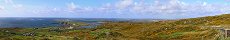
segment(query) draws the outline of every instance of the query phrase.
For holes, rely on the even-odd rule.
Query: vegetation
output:
[[[101,25],[97,26],[97,28],[87,29],[68,29],[61,27],[55,27],[37,28],[0,28],[0,39],[3,40],[225,40],[223,37],[223,36],[219,30],[211,26],[220,26],[224,28],[229,28],[226,26],[230,25],[230,14],[223,14],[225,15],[214,16],[202,17],[198,18],[194,18],[177,20],[160,21],[156,22],[108,22],[104,23]],[[73,26],[75,28],[77,28],[77,26],[86,25],[88,24],[81,23],[71,22],[67,24],[77,24],[75,25],[70,25]],[[226,40],[229,39],[228,37]]]

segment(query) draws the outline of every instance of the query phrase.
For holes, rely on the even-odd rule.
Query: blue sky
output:
[[[230,12],[230,0],[0,0],[0,17],[48,17],[75,18],[143,18],[162,19],[169,19],[188,18],[199,17],[216,15],[225,14]]]

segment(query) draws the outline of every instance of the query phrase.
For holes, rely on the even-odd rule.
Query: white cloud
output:
[[[13,1],[11,0],[5,0],[3,1],[7,4],[13,4]]]
[[[119,9],[122,9],[130,6],[131,4],[132,6],[133,0],[123,0],[114,5]]]
[[[136,15],[136,16],[141,14],[142,15],[149,15],[153,16],[150,18],[156,18],[158,16],[162,16],[170,18],[175,17],[181,18],[184,17],[194,17],[210,15],[214,15],[222,13],[229,13],[230,11],[230,6],[226,6],[220,5],[210,4],[207,2],[199,2],[192,4],[193,3],[188,3],[178,0],[155,0],[151,2],[143,2],[145,1],[140,2],[132,0],[120,0],[120,1],[113,3],[107,3],[102,6],[96,7],[85,7],[81,6],[81,7],[73,2],[69,3],[68,3],[66,8],[57,8],[59,7],[51,8],[40,8],[30,9],[26,9],[28,12],[35,13],[51,14],[52,13],[61,13],[65,14],[69,13],[71,15],[73,13],[79,14],[83,14],[92,13],[90,14],[97,13],[102,13],[102,14],[99,15],[104,15],[103,13],[105,13],[112,15],[117,15],[115,14],[124,15],[130,15],[128,16]],[[19,9],[24,8],[25,5],[20,4],[14,5],[13,3],[13,6],[15,9]],[[5,0],[5,3],[12,3],[14,2],[11,0]],[[5,7],[0,7],[0,10],[3,10],[4,8]]]
[[[0,6],[0,12],[4,10],[5,8],[2,6]]]
[[[77,8],[77,6],[72,2],[68,4],[67,3],[68,9],[68,11],[71,12],[75,11]]]
[[[230,7],[230,6],[225,6],[221,7],[221,5],[208,4],[207,2],[193,4],[187,3],[177,0],[169,0],[165,1],[159,0],[161,1],[157,0],[156,0],[150,3],[141,2],[137,2],[132,0],[121,0],[121,1],[114,3],[107,3],[100,7],[94,8],[89,7],[85,7],[77,8],[76,6],[72,8],[76,9],[75,10],[74,12],[79,13],[108,13],[112,15],[121,15],[119,16],[126,15],[130,15],[128,16],[137,15],[152,15],[151,19],[152,18],[159,18],[159,16],[162,16],[162,18],[173,18],[171,17],[180,18],[185,18],[202,16],[213,15],[224,13],[227,13],[228,12],[230,8],[227,7]],[[71,8],[70,6],[69,8]]]
[[[203,6],[206,6],[207,4],[207,2],[203,2]]]
[[[22,11],[26,8],[21,4],[15,4],[17,5],[13,5],[13,8],[17,11]]]
[[[8,6],[4,8],[8,10],[5,11],[25,11],[25,9],[24,5],[16,3],[15,4],[13,0],[2,0],[4,1],[3,6]]]
[[[190,17],[195,17],[209,15],[214,15],[224,13],[228,13],[228,12],[230,8],[227,7],[230,7],[230,6],[226,6],[220,7],[223,5],[219,5],[209,4],[207,2],[192,4],[186,3],[178,0],[174,0],[160,1],[157,0],[152,2],[152,3],[136,2],[131,1],[133,0],[123,0],[119,2],[114,4],[115,7],[115,9],[111,10],[108,11],[118,10],[116,12],[119,14],[132,14],[139,13],[143,14],[143,13],[147,15],[149,14],[156,15],[163,15],[161,16],[168,15],[172,15],[170,16],[165,16],[169,18],[173,16],[176,17],[176,16],[181,16],[182,19],[183,16]],[[108,8],[103,8],[105,9],[114,8],[114,7],[106,7]],[[117,7],[119,9],[116,9]],[[131,11],[126,11],[129,10]],[[181,18],[179,17],[177,17],[179,18]]]
[[[20,4],[16,4],[18,5],[13,5],[13,7],[18,8],[22,8],[24,6]]]

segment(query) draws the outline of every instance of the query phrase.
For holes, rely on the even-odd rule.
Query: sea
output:
[[[112,21],[113,22],[126,21],[135,20],[133,19],[129,19],[115,18],[29,18],[15,17],[4,17],[0,18],[0,28],[31,28],[46,27],[60,27],[62,24],[59,23],[60,20],[66,20],[74,22],[83,22],[91,25],[88,26],[82,26],[82,28],[95,28],[93,27],[99,25],[104,21]],[[152,20],[147,20],[150,21]],[[146,21],[145,19],[144,21]]]

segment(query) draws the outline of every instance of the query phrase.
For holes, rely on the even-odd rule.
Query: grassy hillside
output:
[[[216,29],[211,27],[212,26],[216,26],[227,27],[230,23],[230,14],[225,14],[224,15],[212,16],[195,18],[176,20],[163,21],[155,22],[146,22],[148,23],[140,22],[107,22],[99,26],[96,27],[98,28],[88,29],[68,29],[61,27],[62,28],[58,27],[40,28],[0,28],[0,39],[3,40],[32,40],[30,39],[39,40],[116,40],[114,39],[121,40],[218,40],[223,39],[221,36],[220,31]],[[73,24],[74,24],[78,25],[79,23],[70,22]]]
[[[219,39],[221,38],[217,38],[221,36],[220,31],[216,29],[213,29],[212,26],[218,26],[226,28],[230,23],[230,14],[226,14],[222,15],[214,16],[203,17],[195,18],[185,19],[169,21],[163,21],[148,23],[134,23],[124,22],[110,23],[106,23],[100,27],[102,28],[109,29],[113,32],[117,32],[118,33],[123,34],[123,38],[125,39],[151,39],[166,40],[170,40],[168,39],[175,40],[181,39],[186,40],[203,40],[201,39],[210,40],[215,40]],[[118,38],[121,39],[123,39],[122,38]]]

